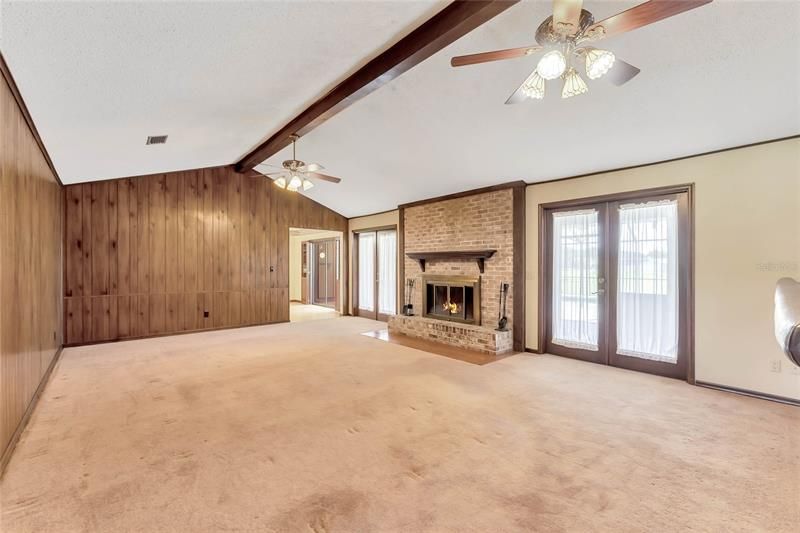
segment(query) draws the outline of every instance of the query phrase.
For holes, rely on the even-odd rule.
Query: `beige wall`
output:
[[[350,295],[349,313],[352,314],[353,308],[353,288],[354,286],[352,276],[353,271],[352,267],[353,247],[353,231],[364,229],[394,225],[399,226],[399,210],[394,210],[382,213],[360,217],[353,218],[349,220],[349,229],[348,234],[349,244],[348,248],[349,252],[348,264]],[[398,292],[398,303],[401,307],[403,303],[403,296],[402,292]],[[399,264],[402,259],[400,251],[398,251],[398,275],[399,273]],[[398,278],[399,287],[403,287],[403,281]]]
[[[526,298],[527,348],[537,349],[538,299],[538,210],[541,203],[685,183],[695,183],[695,366],[696,380],[800,399],[800,376],[782,354],[773,336],[773,293],[776,281],[785,276],[800,278],[800,138],[638,168],[531,186],[527,187]],[[782,372],[771,372],[772,360],[780,360]]]

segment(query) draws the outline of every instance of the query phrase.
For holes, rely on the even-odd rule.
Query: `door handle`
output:
[[[599,290],[591,293],[593,295],[597,294],[601,294],[605,293],[605,290],[603,289],[597,289]]]

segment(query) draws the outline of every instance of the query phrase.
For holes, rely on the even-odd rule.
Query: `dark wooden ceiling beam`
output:
[[[456,0],[435,15],[387,50],[379,55],[335,87],[236,163],[236,171],[245,172],[277,153],[290,144],[292,134],[303,136],[336,114],[413,67],[515,4],[520,0]]]

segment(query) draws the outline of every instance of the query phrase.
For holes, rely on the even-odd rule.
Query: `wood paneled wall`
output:
[[[63,190],[40,147],[23,111],[22,102],[0,56],[0,195],[0,450],[2,454],[0,471],[10,455],[12,440],[48,371],[62,343],[62,316],[61,312],[62,270]]]
[[[347,230],[347,219],[300,194],[277,189],[267,178],[247,178],[228,167],[202,169],[66,186],[66,247],[64,301],[66,344],[76,344],[206,329],[288,321],[289,308],[289,227]]]

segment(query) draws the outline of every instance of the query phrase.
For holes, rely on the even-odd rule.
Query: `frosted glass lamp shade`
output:
[[[274,184],[279,187],[283,189],[287,188],[287,182],[285,178],[286,177],[281,176],[274,180]]]
[[[562,98],[568,98],[588,92],[588,88],[586,84],[578,74],[574,68],[570,68],[566,73],[564,77],[564,83],[562,91]]]
[[[592,48],[586,52],[585,59],[586,75],[592,80],[600,78],[610,70],[615,61],[615,55],[609,51]]]
[[[541,77],[546,80],[552,80],[558,78],[564,73],[566,66],[566,60],[561,51],[554,50],[545,54],[540,60],[537,66],[536,70]]]
[[[302,180],[297,174],[293,174],[287,186],[287,189],[291,191],[297,191],[302,185]]]
[[[542,99],[545,94],[545,80],[541,77],[537,71],[534,71],[522,85],[522,91],[525,96],[535,99]]]

